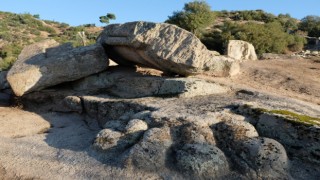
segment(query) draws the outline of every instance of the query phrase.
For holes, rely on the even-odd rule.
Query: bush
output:
[[[213,48],[223,54],[225,47],[226,43],[230,40],[234,39],[239,40],[243,40],[249,42],[253,44],[258,55],[262,55],[264,53],[284,53],[289,50],[294,51],[301,51],[305,42],[305,39],[296,35],[291,35],[287,33],[279,22],[275,22],[263,24],[249,23],[243,24],[239,24],[227,22],[222,28],[222,32],[214,32],[206,34],[202,40],[210,49]]]
[[[12,57],[7,57],[9,58],[4,58],[4,59],[0,61],[0,71],[8,70],[13,64],[16,60],[16,58]]]
[[[263,22],[268,23],[275,21],[277,17],[275,15],[268,13],[267,13],[262,10],[246,10],[244,11],[235,11],[231,13],[233,14],[230,18],[234,20],[238,20],[253,21],[259,21]]]
[[[320,16],[305,16],[301,21],[299,25],[299,30],[305,31],[308,32],[308,36],[315,37],[320,37]]]
[[[205,28],[212,24],[214,21],[214,13],[211,9],[209,5],[204,1],[193,1],[195,2],[186,3],[184,7],[183,11],[174,12],[173,15],[168,17],[168,20],[166,20],[166,23],[174,24],[189,31],[198,36],[200,35],[200,33],[201,29]]]

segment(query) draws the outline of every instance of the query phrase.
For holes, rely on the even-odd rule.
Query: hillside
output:
[[[43,20],[39,20],[39,15],[23,14],[17,14],[6,12],[0,12],[0,70],[7,69],[14,62],[24,46],[49,38],[53,38],[60,43],[71,42],[75,46],[79,46],[83,45],[82,39],[80,37],[78,33],[80,32],[84,32],[86,36],[86,45],[94,43],[97,36],[103,28],[97,27],[93,24],[89,24],[81,26],[74,27],[67,24],[53,21]]]
[[[208,49],[224,53],[226,43],[232,39],[243,40],[253,44],[258,55],[260,56],[264,53],[279,53],[288,54],[300,52],[306,48],[307,41],[305,36],[309,35],[317,35],[317,26],[320,22],[318,17],[308,16],[302,20],[295,19],[288,14],[279,14],[278,16],[259,10],[249,10],[247,11],[212,11],[214,14],[214,21],[201,31],[198,36]],[[45,20],[40,20],[39,15],[23,14],[17,14],[6,12],[0,12],[0,70],[6,70],[12,65],[20,53],[23,47],[29,44],[40,41],[44,39],[51,38],[60,43],[70,42],[75,46],[88,45],[94,43],[96,38],[103,28],[97,27],[93,24],[86,24],[81,26],[73,27],[65,23]],[[84,43],[79,33],[84,32],[86,39]],[[167,22],[175,24],[183,28],[185,26],[176,22]],[[313,45],[307,47],[312,49]],[[301,23],[308,24],[302,26]]]
[[[25,47],[19,56],[18,62],[13,65],[9,72],[0,72],[0,107],[0,138],[0,179],[182,179],[229,179],[294,179],[311,180],[320,178],[320,92],[320,61],[316,60],[299,59],[251,60],[236,59],[209,51],[195,35],[174,25],[159,23],[135,21],[116,26],[107,26],[100,35],[95,45],[74,48],[68,44],[60,45],[51,38]],[[240,55],[252,53],[242,44]],[[119,64],[112,67],[108,58]]]

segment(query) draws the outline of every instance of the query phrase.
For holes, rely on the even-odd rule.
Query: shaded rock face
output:
[[[223,86],[215,83],[211,83],[204,80],[199,79],[195,78],[171,78],[151,76],[143,75],[136,73],[133,69],[121,68],[114,68],[99,74],[93,75],[85,78],[76,82],[72,85],[74,90],[79,91],[83,91],[90,90],[95,91],[99,89],[103,89],[105,93],[114,96],[122,98],[135,98],[151,96],[169,96],[190,97],[205,95],[224,93],[229,91],[229,88]]]
[[[219,76],[227,76],[234,73],[239,65],[233,62],[233,60],[222,56],[216,56],[216,53],[210,51],[202,44],[200,40],[191,33],[173,25],[162,23],[138,22],[131,22],[129,23],[108,25],[100,35],[97,42],[101,44],[105,49],[110,58],[120,65],[140,65],[164,71],[165,72],[174,73],[182,75],[188,75],[206,72]],[[229,73],[232,69],[233,73]]]
[[[86,104],[82,104],[81,101],[85,96],[95,94],[103,94],[111,98],[129,98],[154,97],[172,97],[189,98],[193,97],[226,93],[231,91],[231,89],[217,83],[210,82],[197,78],[178,78],[162,77],[145,75],[135,72],[136,69],[124,67],[109,67],[106,71],[89,76],[85,78],[47,89],[27,94],[22,97],[22,102],[27,108],[34,109],[38,109],[38,108],[58,111],[69,112],[79,112],[77,113],[85,112],[85,108]]]
[[[284,146],[285,146],[289,154],[294,157],[298,157],[305,160],[316,164],[320,164],[320,129],[316,127],[312,126],[307,126],[299,124],[295,124],[289,121],[284,117],[279,116],[270,114],[264,114],[259,117],[256,127],[263,136],[268,137],[275,139],[280,142]]]
[[[9,106],[12,102],[13,94],[12,90],[11,90],[6,78],[8,72],[6,71],[0,71],[0,106]]]
[[[230,40],[228,44],[227,50],[226,53],[227,56],[233,58],[237,60],[256,60],[258,59],[256,53],[255,54],[255,49],[253,45],[247,42],[239,40]]]
[[[0,90],[9,89],[10,87],[7,81],[6,76],[7,78],[7,73],[9,72],[5,71],[0,71]]]
[[[236,115],[226,112],[219,112],[211,114],[207,118],[201,119],[194,117],[189,119],[173,112],[160,110],[151,107],[147,108],[151,104],[146,98],[144,103],[142,100],[139,104],[146,104],[146,110],[138,110],[127,105],[140,100],[118,101],[117,104],[121,102],[122,106],[117,106],[120,113],[122,109],[132,113],[123,113],[123,116],[115,116],[111,119],[106,121],[104,128],[97,136],[94,145],[95,149],[103,153],[117,152],[125,167],[132,167],[150,172],[159,172],[172,170],[192,179],[216,179],[231,178],[234,174],[238,177],[242,176],[253,179],[265,178],[276,179],[285,179],[290,178],[289,171],[289,160],[287,156],[286,151],[282,145],[276,141],[268,138],[260,137],[254,126],[247,122],[243,116]],[[97,99],[85,98],[84,101],[94,101],[97,103]],[[105,116],[109,118],[111,114]],[[98,101],[106,101],[102,99]],[[212,120],[204,120],[208,118]]]
[[[70,44],[60,46],[53,40],[47,40],[25,47],[19,56],[17,61],[8,72],[7,79],[16,96],[21,96],[27,93],[43,89],[64,82],[73,81],[104,70],[108,67],[108,59],[102,47],[98,45],[94,45],[85,47],[73,48]]]

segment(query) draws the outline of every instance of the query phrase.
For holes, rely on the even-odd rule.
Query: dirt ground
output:
[[[268,60],[250,61],[246,61],[241,63],[241,70],[240,74],[230,78],[215,78],[203,76],[199,77],[214,81],[231,86],[235,88],[252,89],[258,91],[272,94],[282,96],[294,98],[313,103],[320,105],[320,62],[316,60],[300,59],[279,59],[275,60]]]

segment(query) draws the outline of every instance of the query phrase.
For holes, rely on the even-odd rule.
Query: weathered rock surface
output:
[[[140,65],[161,70],[165,72],[174,73],[182,75],[187,75],[208,72],[214,75],[221,76],[227,76],[231,74],[235,74],[238,69],[239,65],[229,58],[222,56],[216,56],[216,53],[210,51],[202,44],[200,40],[191,33],[173,25],[162,23],[140,22],[131,22],[129,23],[108,25],[100,35],[97,41],[99,43],[104,47],[109,57],[120,65]]]
[[[0,107],[0,127],[1,137],[14,138],[19,138],[27,136],[31,136],[38,133],[43,133],[47,131],[50,127],[50,124],[38,115],[34,113],[29,112],[25,112],[21,110],[17,109],[4,107]]]
[[[229,165],[227,159],[224,154],[220,149],[215,146],[206,144],[185,144],[181,149],[177,151],[177,166],[181,171],[191,175],[191,179],[195,178],[196,179],[221,179],[230,173],[229,169]]]
[[[254,96],[245,96],[234,93],[229,93],[220,95],[200,96],[189,98],[157,98],[121,99],[111,99],[107,96],[82,96],[80,99],[84,106],[85,117],[74,114],[48,113],[39,115],[51,124],[51,128],[44,134],[35,134],[21,138],[0,138],[0,164],[7,177],[34,178],[44,178],[49,179],[60,178],[80,179],[113,177],[118,178],[154,178],[167,177],[177,179],[264,179],[288,179],[292,178],[303,179],[316,179],[320,173],[318,166],[307,161],[302,157],[295,156],[289,153],[293,147],[283,146],[275,140],[262,136],[259,128],[254,128],[259,119],[252,108],[251,116],[237,112],[238,104],[250,102],[264,108],[279,107],[283,106],[292,109],[299,109],[320,116],[320,107],[314,105],[312,108],[261,94]],[[104,129],[91,125],[98,122],[102,123]],[[297,148],[298,154],[304,151]],[[316,142],[316,138],[309,141]],[[25,149],[32,149],[26,153]],[[257,120],[251,122],[251,118]]]
[[[237,60],[256,60],[258,59],[256,54],[255,49],[253,45],[247,42],[239,40],[230,40],[227,47],[226,54],[227,56],[233,58]]]
[[[316,127],[301,124],[290,121],[290,117],[283,116],[274,114],[266,114],[268,113],[260,115],[256,126],[257,130],[261,133],[262,136],[269,137],[275,139],[288,149],[287,151],[292,155],[290,156],[298,157],[305,160],[313,163],[320,164],[320,129]]]
[[[60,46],[53,40],[48,40],[25,47],[19,56],[17,62],[12,67],[8,73],[7,78],[11,87],[18,97],[30,92],[39,90],[62,83],[63,82],[73,81],[104,70],[108,67],[108,59],[102,47],[98,45],[86,46],[88,47],[71,48],[69,44]]]
[[[116,69],[111,69],[105,72],[87,77],[72,84],[74,90],[79,91],[89,91],[87,90],[96,91],[100,90],[104,91],[104,93],[118,97],[125,98],[136,98],[150,96],[172,96],[176,95],[180,97],[191,97],[204,95],[217,94],[228,92],[230,89],[222,86],[218,84],[195,78],[170,78],[151,76],[142,75],[133,71],[133,69],[115,68]]]
[[[154,171],[161,170],[166,167],[166,164],[169,152],[169,148],[172,144],[172,141],[169,128],[152,128],[144,134],[143,139],[130,150],[129,155],[127,162],[127,165],[133,165],[139,169],[142,169],[150,171]]]
[[[288,172],[289,168],[289,160],[287,156],[286,151],[282,145],[276,141],[272,139],[267,138],[263,138],[251,138],[244,141],[237,147],[236,152],[241,158],[246,159],[248,166],[258,173],[251,175],[254,177],[256,174],[258,178],[268,178],[272,179],[287,178],[291,178]]]

